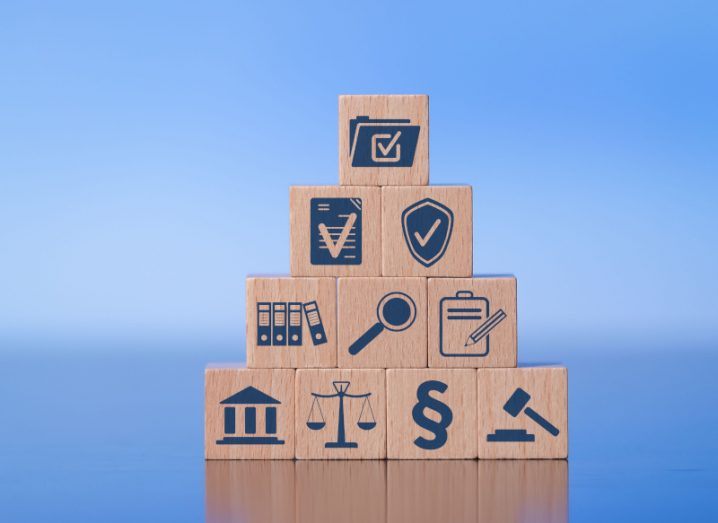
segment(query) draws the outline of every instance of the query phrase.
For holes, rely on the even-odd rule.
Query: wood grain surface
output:
[[[248,277],[246,283],[246,347],[248,368],[273,368],[336,367],[336,279],[332,278],[252,277]],[[316,301],[328,342],[315,345],[304,311],[301,311],[302,331],[302,345],[258,345],[257,303],[287,303],[292,302],[304,304]]]
[[[343,368],[393,368],[426,367],[427,363],[427,299],[425,278],[379,278],[339,278],[338,283],[338,367]],[[390,327],[404,329],[399,331],[394,331],[385,328],[356,355],[350,354],[349,349],[359,338],[377,323],[383,322]],[[393,318],[385,317],[385,311],[391,311],[394,304],[389,302],[395,298],[414,311],[413,320],[409,317],[403,324],[397,326],[389,323]]]
[[[461,277],[468,277],[472,276],[473,258],[473,246],[472,190],[471,186],[426,186],[422,187],[382,187],[382,275],[387,276]],[[451,235],[444,253],[437,261],[428,267],[424,265],[413,256],[405,238],[402,225],[402,215],[405,209],[427,197],[449,208],[453,214],[453,223]],[[429,241],[431,235],[436,233],[428,223],[423,231],[415,231],[423,241]]]
[[[398,185],[402,186],[419,185],[427,185],[429,181],[429,99],[427,95],[341,95],[339,99],[339,176],[341,185]],[[411,125],[419,125],[420,127],[414,159],[411,167],[352,167],[349,130],[350,120],[359,116],[367,116],[372,119],[409,119]]]
[[[471,459],[477,457],[477,425],[476,371],[465,369],[388,369],[387,374],[387,406],[388,428],[387,450],[389,459]],[[434,439],[435,434],[416,424],[413,415],[413,409],[419,402],[417,393],[420,385],[428,381],[439,381],[447,386],[444,392],[429,392],[430,397],[444,404],[451,411],[452,421],[446,426],[447,436],[445,444],[440,448],[429,450],[419,447],[415,440],[420,437],[430,440]],[[425,407],[423,411],[426,417],[435,421],[440,421],[437,411]]]
[[[472,278],[429,278],[428,284],[428,362],[430,367],[461,367],[470,368],[493,367],[515,367],[517,363],[517,289],[515,276],[480,276]],[[467,309],[481,310],[476,312]]]
[[[386,457],[386,395],[385,370],[301,369],[297,371],[296,388],[296,433],[297,437],[296,452],[297,459],[381,459]],[[337,392],[333,385],[334,381],[349,381],[347,393],[356,395],[370,393],[368,405],[363,398],[344,398],[344,417],[345,441],[358,444],[356,448],[327,448],[324,444],[339,441],[338,433],[340,410],[340,398],[319,398],[315,404],[312,392],[331,396]],[[370,430],[364,430],[358,426],[359,421],[369,421],[373,418],[376,425]],[[324,426],[318,430],[311,430],[308,426],[309,421],[317,422],[324,419]],[[321,416],[317,416],[317,405],[321,411]]]
[[[294,459],[295,370],[249,369],[233,365],[208,367],[205,372],[205,459]],[[219,402],[251,386],[281,402],[270,407],[276,408],[276,437],[284,442],[283,444],[218,444],[225,436],[224,412],[226,407]],[[242,405],[234,405],[235,410],[236,428],[232,436],[246,436]],[[263,405],[256,405],[256,434],[263,432],[265,425],[265,413]]]
[[[376,187],[308,186],[291,186],[290,191],[290,270],[291,276],[379,276],[381,272],[381,196],[380,189]],[[312,198],[346,198],[361,199],[361,263],[356,265],[328,265],[312,264],[311,255],[311,240],[321,232],[311,227],[311,202]]]
[[[568,386],[567,369],[562,367],[522,367],[513,369],[478,369],[479,432],[479,459],[539,459],[543,458],[564,459],[568,456],[568,416],[567,393]],[[527,434],[534,434],[534,441],[512,442],[487,441],[487,436],[497,430],[525,430]],[[537,413],[559,430],[558,435],[554,436],[531,418],[527,409]],[[525,402],[514,402],[513,406],[517,409],[508,408],[509,412],[503,408],[519,388],[531,397]]]

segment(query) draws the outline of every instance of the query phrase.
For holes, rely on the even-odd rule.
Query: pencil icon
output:
[[[500,309],[489,317],[486,321],[470,334],[466,341],[465,346],[466,347],[473,345],[477,343],[484,338],[502,321],[506,318],[506,314],[502,309]]]

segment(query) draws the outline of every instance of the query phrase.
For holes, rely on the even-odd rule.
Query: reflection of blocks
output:
[[[206,503],[205,522],[227,522],[229,515],[241,514],[246,522],[293,522],[295,513],[295,463],[287,460],[243,461],[214,460],[205,463],[205,497]]]
[[[209,366],[205,373],[205,455],[207,459],[290,459],[294,457],[294,370],[263,370],[226,366]]]
[[[476,371],[467,369],[387,369],[387,411],[388,421],[387,454],[389,459],[472,459],[477,457],[477,419],[478,413],[476,391]],[[447,385],[443,393],[437,389],[430,391],[428,400],[420,401],[419,387],[426,382],[439,382]],[[450,423],[445,426],[446,440],[441,448],[429,449],[424,441],[431,442],[441,437],[440,431],[450,416]],[[423,414],[428,419],[417,422],[415,417]],[[442,417],[440,411],[448,407],[450,414],[444,410]],[[417,404],[425,405],[425,408],[416,408]],[[423,448],[417,444],[417,438],[424,438],[418,442]],[[434,427],[432,421],[440,424]]]
[[[297,400],[296,417],[296,458],[301,459],[382,459],[386,457],[386,398],[385,375],[384,370],[300,369],[296,371],[296,396]]]
[[[477,494],[477,462],[473,460],[411,460],[401,461],[393,460],[388,462],[388,521],[393,522],[431,523],[444,522],[497,522],[497,510],[490,518],[478,519]]]
[[[386,522],[386,462],[382,460],[363,461],[309,460],[296,461],[296,523],[309,523],[332,522],[379,523]],[[288,523],[289,520],[275,519],[277,523]]]
[[[516,367],[517,357],[516,280],[513,275],[467,278],[429,278],[428,283],[428,336],[429,340],[428,359],[429,367]]]
[[[381,232],[380,228],[381,196],[379,187],[292,186],[290,190],[290,266],[292,276],[379,276],[381,263]]]
[[[472,272],[472,190],[470,186],[428,186],[424,187],[382,187],[382,275],[389,276],[468,277]]]
[[[471,521],[497,521],[497,514],[501,515],[500,521],[513,522],[526,520],[526,515],[530,514],[530,521],[541,522],[568,523],[568,463],[562,460],[478,460],[478,504],[479,516]]]
[[[247,308],[247,333],[246,342],[248,367],[260,368],[336,367],[336,280],[332,278],[293,278],[283,277],[257,278],[249,277],[246,282]]]
[[[338,278],[338,365],[342,368],[383,368],[426,367],[427,362],[426,319],[426,278]],[[352,356],[347,349],[377,323],[381,323],[382,331],[358,353]],[[399,293],[395,302],[382,299],[391,293]]]
[[[567,416],[567,369],[559,367],[528,367],[508,369],[478,369],[479,432],[479,459],[534,459],[538,458],[563,459],[567,457],[568,451]]]
[[[429,168],[428,137],[429,133],[428,112],[428,95],[346,95],[339,98],[339,159],[340,181],[342,185],[374,186],[393,185],[424,185],[428,184]]]

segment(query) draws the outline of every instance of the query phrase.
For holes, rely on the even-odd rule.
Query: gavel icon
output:
[[[521,388],[517,388],[502,408],[513,417],[517,417],[522,411],[530,418],[553,436],[557,436],[559,433],[559,429],[557,428],[530,407],[526,407],[531,397],[526,391]]]

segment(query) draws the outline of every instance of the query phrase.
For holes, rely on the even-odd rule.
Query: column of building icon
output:
[[[473,276],[473,207],[471,186],[429,186],[428,96],[418,95],[340,96],[339,103],[340,186],[296,186],[290,188],[291,277],[248,277],[247,282],[247,367],[214,365],[206,370],[205,450],[207,459],[336,458],[567,458],[567,370],[556,366],[517,367],[516,277],[509,275]]]

